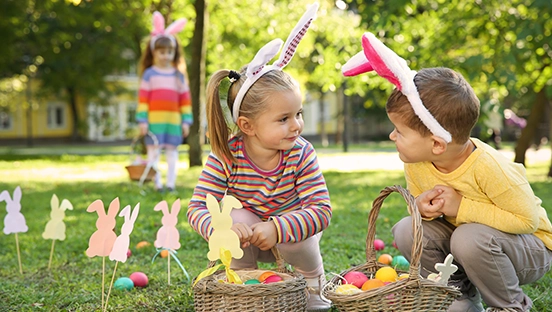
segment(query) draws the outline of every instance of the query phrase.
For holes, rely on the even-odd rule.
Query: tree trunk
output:
[[[320,121],[320,129],[321,143],[323,147],[327,147],[329,143],[328,142],[328,137],[325,125],[325,109],[324,100],[325,94],[324,92],[320,92],[319,102],[320,116],[319,123]]]
[[[534,105],[532,106],[530,114],[528,118],[526,127],[522,131],[515,148],[515,157],[514,162],[520,163],[525,165],[525,157],[526,151],[530,146],[535,136],[537,128],[539,124],[547,104],[546,91],[544,87],[537,94]]]
[[[345,85],[342,86],[342,87],[338,89],[337,100],[337,112],[336,125],[335,142],[338,146],[342,141],[343,131],[343,105],[345,94],[344,96]]]
[[[77,93],[74,87],[69,87],[66,89],[68,98],[72,112],[71,116],[72,116],[73,123],[72,136],[72,142],[76,142],[80,140],[80,136],[78,128],[79,128],[79,121],[80,119],[78,115],[77,102]]]
[[[205,70],[206,40],[206,26],[208,22],[208,17],[207,4],[205,0],[196,0],[194,5],[196,13],[196,18],[194,32],[192,40],[192,51],[190,69],[190,84],[192,103],[193,116],[194,122],[191,128],[190,135],[188,141],[189,147],[189,167],[202,166],[202,144],[205,136],[204,129],[201,125],[205,115],[204,108],[204,92]]]

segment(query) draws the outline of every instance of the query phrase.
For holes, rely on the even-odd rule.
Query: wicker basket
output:
[[[135,165],[129,165],[125,167],[128,172],[129,176],[132,181],[140,181],[142,175],[146,169],[146,164],[139,164]],[[149,171],[145,177],[143,181],[145,182],[150,181],[155,177],[156,173],[156,169],[154,168],[149,168]]]
[[[413,197],[409,192],[400,186],[396,185],[391,187],[387,187],[381,191],[379,196],[374,200],[372,209],[369,214],[368,231],[366,242],[366,263],[349,269],[339,274],[342,276],[351,271],[360,271],[369,276],[385,265],[377,261],[374,247],[375,229],[375,224],[384,199],[394,192],[400,193],[406,201],[412,217],[414,241],[412,248],[412,257],[409,272],[403,272],[409,274],[408,278],[391,283],[384,286],[350,295],[335,293],[334,288],[341,284],[341,278],[336,276],[330,280],[324,289],[324,295],[341,311],[353,311],[357,312],[366,311],[446,311],[455,299],[462,294],[455,287],[440,284],[432,280],[425,279],[420,276],[420,262],[422,250],[422,221]]]
[[[240,284],[225,284],[218,281],[225,278],[225,271],[218,271],[214,274],[204,278],[197,282],[193,287],[194,303],[195,312],[228,312],[237,311],[241,312],[286,311],[306,311],[307,303],[307,284],[302,275],[291,271],[286,268],[284,261],[277,249],[273,248],[272,250],[276,258],[277,270],[273,270],[285,279],[283,281],[269,284],[254,284],[250,285]],[[240,277],[245,280],[249,277],[255,277],[266,271],[254,270],[234,270]],[[211,261],[208,267],[213,267],[216,263]]]
[[[128,171],[129,177],[132,181],[139,181],[140,185],[145,182],[152,181],[157,173],[156,165],[151,163],[144,163],[141,161],[137,161],[137,159],[140,159],[139,154],[141,154],[136,151],[139,144],[143,144],[143,141],[147,135],[151,139],[155,148],[156,153],[160,152],[158,146],[159,146],[157,137],[151,132],[149,132],[144,136],[139,136],[134,138],[131,143],[130,147],[130,151],[129,155],[131,159],[131,164],[124,167]]]

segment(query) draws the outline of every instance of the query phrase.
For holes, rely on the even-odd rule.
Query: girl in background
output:
[[[140,75],[141,79],[139,93],[139,103],[136,114],[136,119],[139,124],[140,135],[146,136],[146,142],[148,158],[148,162],[159,163],[160,151],[164,149],[168,168],[166,184],[167,190],[173,192],[175,187],[178,156],[177,146],[183,142],[183,137],[187,137],[192,123],[191,99],[189,87],[185,74],[178,69],[183,60],[181,49],[177,39],[174,35],[182,30],[186,23],[186,19],[179,19],[164,29],[165,23],[163,16],[157,11],[153,15],[153,29],[140,63]],[[154,182],[156,190],[164,191],[160,173],[158,169]],[[158,147],[154,145],[153,139],[147,135],[149,130],[158,139]]]

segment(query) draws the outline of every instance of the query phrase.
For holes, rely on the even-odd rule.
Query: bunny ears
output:
[[[414,77],[417,72],[411,70],[404,59],[400,57],[393,51],[386,46],[370,32],[366,32],[362,38],[363,51],[359,52],[348,61],[342,68],[342,73],[346,76],[355,76],[367,72],[374,71],[397,87],[407,98],[416,114],[432,134],[442,138],[448,143],[452,142],[452,137],[448,131],[444,129],[424,105],[421,99],[414,81]]]
[[[152,37],[150,42],[150,46],[151,50],[154,50],[156,40],[162,37],[166,37],[171,40],[172,44],[176,46],[176,40],[174,35],[178,33],[183,29],[187,22],[186,18],[181,18],[175,21],[166,28],[165,27],[165,20],[161,13],[156,10],[153,14],[153,29],[150,34]]]
[[[234,122],[237,122],[241,103],[245,95],[252,85],[262,76],[266,73],[272,70],[282,70],[290,61],[295,53],[296,48],[308,29],[311,23],[314,19],[319,6],[317,2],[310,5],[288,37],[286,41],[282,52],[278,60],[271,65],[267,65],[270,60],[279,52],[283,42],[281,39],[274,39],[261,48],[247,67],[246,74],[246,79],[244,83],[240,88],[234,101],[232,114]]]

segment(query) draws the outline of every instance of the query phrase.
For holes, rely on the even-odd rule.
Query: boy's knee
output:
[[[409,216],[402,219],[394,225],[392,229],[392,233],[394,237],[395,244],[396,244],[399,250],[410,250],[413,242],[412,218]]]
[[[484,225],[475,223],[468,224],[464,224],[457,227],[454,231],[451,237],[451,251],[454,256],[459,262],[466,261],[481,259],[483,253],[488,254],[488,249],[483,246],[482,242],[488,241],[489,237],[488,227]]]

